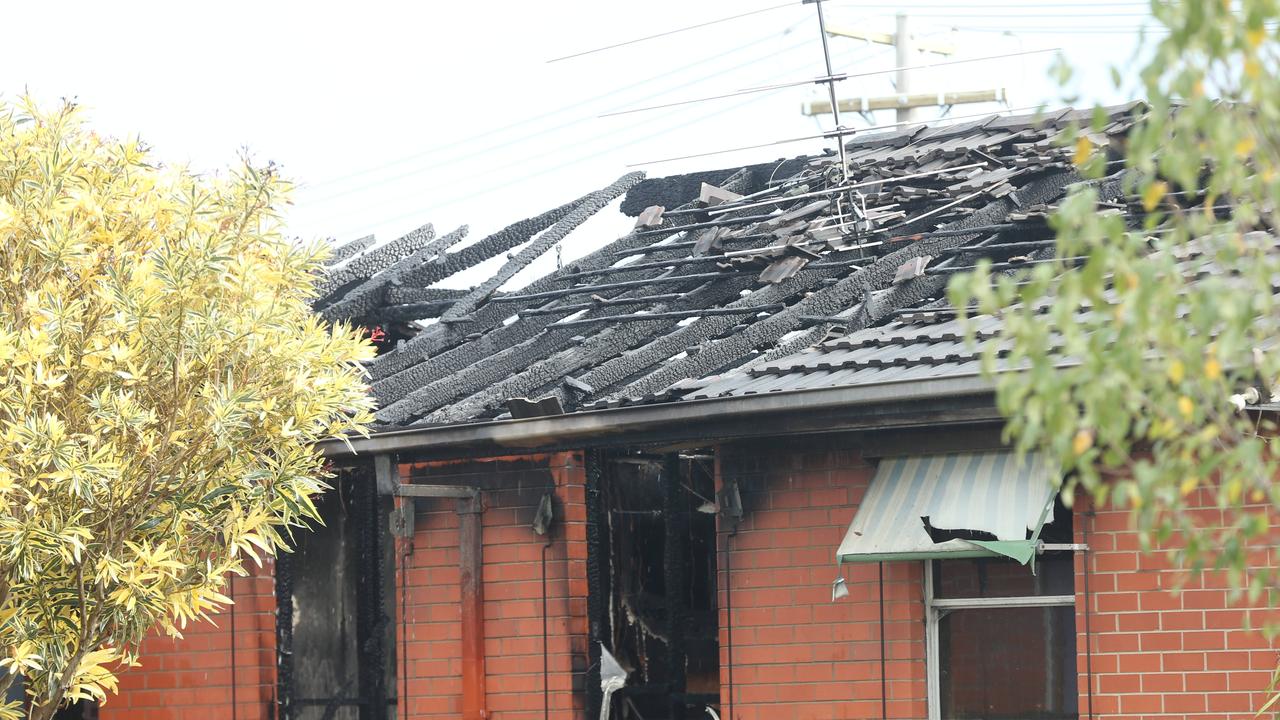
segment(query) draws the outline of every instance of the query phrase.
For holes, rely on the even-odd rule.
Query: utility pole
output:
[[[897,122],[911,122],[917,119],[915,109],[923,107],[941,108],[945,111],[958,104],[997,102],[1008,103],[1004,87],[990,87],[978,89],[961,89],[932,93],[911,93],[911,67],[920,65],[915,57],[922,53],[941,55],[945,57],[956,55],[957,49],[953,44],[925,39],[919,42],[911,35],[908,14],[897,13],[895,33],[876,32],[863,29],[826,25],[825,35],[856,40],[895,47],[895,95],[868,97],[846,98],[835,101],[813,100],[802,105],[802,114],[809,116],[829,114],[836,112],[858,112],[870,123],[874,123],[871,113],[880,110],[895,109]]]
[[[896,30],[894,38],[895,53],[898,70],[895,79],[895,89],[898,95],[902,97],[908,96],[910,92],[910,71],[906,68],[913,64],[913,54],[912,41],[909,31],[908,17],[904,12],[896,15]],[[914,120],[914,109],[911,105],[897,108],[897,122],[908,122]]]

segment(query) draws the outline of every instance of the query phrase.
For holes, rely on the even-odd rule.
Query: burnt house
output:
[[[1090,123],[1092,111],[1063,112],[907,127],[847,141],[845,169],[836,153],[670,178],[623,177],[607,187],[472,243],[465,227],[441,235],[429,226],[377,247],[370,238],[338,247],[315,308],[324,317],[378,328],[383,351],[370,367],[380,425],[371,436],[326,448],[340,476],[322,508],[327,521],[257,577],[235,580],[236,609],[177,643],[154,639],[102,716],[340,719],[399,718],[904,718],[1251,717],[1264,700],[1278,651],[1259,631],[1264,612],[1228,604],[1223,579],[1208,574],[1177,595],[1166,592],[1185,576],[1162,555],[1143,555],[1122,508],[1062,505],[1035,457],[1020,462],[1003,446],[991,388],[943,295],[949,276],[987,257],[1007,271],[1044,261],[1053,251],[1047,216],[1078,177],[1059,138],[1068,126]],[[636,228],[516,291],[504,284],[618,197]],[[1090,139],[1104,149],[1120,142],[1141,107],[1114,107]],[[500,270],[471,289],[448,288],[449,277],[505,254]],[[1117,175],[1098,184],[1109,210],[1141,218]],[[998,342],[999,319],[978,318],[978,343]]]

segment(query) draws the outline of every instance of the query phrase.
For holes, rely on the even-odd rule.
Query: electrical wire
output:
[[[669,36],[686,31],[710,26],[787,7],[797,7],[802,4],[794,1],[782,4],[750,11],[735,15],[658,33],[651,35],[567,55],[547,60],[548,64],[644,42],[650,40]]]
[[[764,92],[821,83],[842,81],[848,79],[890,74],[908,70],[920,70],[952,65],[984,61],[1056,51],[1061,48],[1045,48],[1017,52],[909,66],[902,66],[880,70],[857,73],[840,73],[829,76],[742,89],[728,93],[684,100],[650,106],[635,108],[603,114],[598,117],[608,117],[668,108],[755,93]]]
[[[353,187],[346,187],[318,195],[308,196],[297,204],[301,206],[322,205],[342,196],[360,192],[427,172],[437,172],[442,168],[464,162],[474,162],[477,157],[561,131],[594,120],[595,116],[587,115],[555,126],[513,137],[470,152],[464,152],[448,160],[417,166],[394,175],[380,177]],[[565,110],[588,104],[681,72],[687,69],[752,48],[780,36],[775,32],[729,51],[650,78],[621,89],[569,106]],[[791,53],[808,46],[808,41],[796,43],[733,67],[734,71],[766,62],[776,62],[780,54]],[[645,96],[640,100],[650,99],[724,75],[722,70],[698,76],[679,85],[667,87]],[[304,186],[303,193],[318,187],[332,185],[339,180]],[[517,128],[532,123],[536,118],[512,124],[503,129]],[[579,147],[582,140],[576,139],[563,147]],[[617,130],[596,137],[617,137]],[[798,26],[798,22],[783,30],[783,35]],[[452,180],[440,187],[455,187],[457,182]],[[519,161],[528,163],[531,158],[523,155]],[[545,117],[561,111],[554,111],[539,117]]]
[[[444,200],[388,218],[380,218],[377,224],[386,224],[423,216],[430,212],[532,180],[564,168],[594,159],[599,153],[594,150],[587,150],[564,162],[541,167],[535,172],[517,177]],[[616,142],[618,132],[607,132],[593,138],[576,141],[572,147],[579,150],[589,148],[594,141],[610,141],[609,150],[622,150],[648,140],[665,135],[673,130],[686,128],[701,122],[723,116],[726,112],[737,109],[768,99],[771,94],[765,93],[736,104],[692,118],[683,118],[644,135],[635,137],[624,143]],[[508,164],[508,169],[551,155],[559,155],[562,149],[558,147],[536,155],[524,157],[520,162]],[[359,226],[349,226],[343,233],[334,233],[339,237],[365,229],[370,225],[367,221],[361,221]],[[868,53],[864,53],[859,59],[868,59],[876,55],[891,51],[891,48],[877,48]],[[456,186],[463,178],[453,177],[448,183],[434,186],[440,188]],[[639,121],[630,128],[652,128],[654,123]],[[428,194],[433,188],[415,188],[413,195]],[[488,177],[492,172],[487,169],[473,175],[477,178]],[[364,210],[383,204],[389,199],[381,202],[363,206]],[[351,210],[329,215],[329,217],[346,216]],[[777,74],[781,77],[791,73],[795,70],[787,70]],[[400,196],[389,200],[393,202],[410,196]],[[319,215],[318,219],[324,219],[325,215]]]
[[[630,164],[626,167],[636,167],[670,162],[769,147],[806,141],[824,139],[880,130],[908,125],[925,124],[921,121],[912,120],[903,122],[879,125],[856,129],[849,129],[768,142],[756,145],[744,146],[662,159]],[[944,121],[968,119],[1009,112],[1036,110],[1040,106],[1027,106],[1016,108],[1005,108],[993,113],[991,112],[952,116],[938,119]]]
[[[779,32],[775,30],[748,42],[725,51],[705,56],[686,64],[599,94],[595,96],[499,127],[420,150],[384,163],[306,184],[304,190],[325,187],[354,178],[372,174],[446,151],[460,152],[459,148],[484,140],[490,140],[495,135],[511,130],[526,127],[538,121],[553,117],[609,99],[646,85],[680,75],[690,70],[750,49],[779,36]],[[594,116],[587,115],[539,132],[524,135],[520,139],[531,139],[552,130],[565,128],[593,120]],[[487,152],[514,144],[514,140],[480,150]],[[799,21],[781,30],[783,35],[798,26],[804,21]],[[645,98],[658,96],[674,88],[665,87],[656,93],[652,93]],[[714,74],[698,77],[698,81],[719,75]],[[431,165],[433,169],[441,166],[438,162]],[[475,153],[468,153],[465,159],[469,159]],[[676,87],[685,87],[693,82]]]

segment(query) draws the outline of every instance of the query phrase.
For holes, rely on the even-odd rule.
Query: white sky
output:
[[[232,162],[240,146],[281,165],[300,185],[290,217],[291,231],[300,236],[349,239],[373,232],[383,242],[430,221],[441,233],[468,222],[474,238],[604,186],[640,162],[814,134],[829,127],[832,119],[801,116],[801,103],[825,91],[814,85],[602,119],[602,112],[725,93],[748,87],[811,78],[824,73],[814,6],[799,4],[610,51],[548,65],[553,57],[780,4],[782,0],[608,0],[349,2],[225,0],[219,3],[145,2],[21,2],[5,9],[10,31],[0,46],[0,93],[10,98],[26,89],[44,100],[71,97],[88,106],[94,127],[119,135],[141,134],[163,160],[211,170]],[[973,0],[909,0],[905,2],[826,0],[828,23],[893,33],[895,11],[908,12],[915,36],[956,44],[961,58],[1059,46],[1077,70],[1083,98],[1117,103],[1132,94],[1111,89],[1109,66],[1129,67],[1148,5],[1140,0]],[[1012,105],[1061,104],[1060,92],[1046,76],[1052,53],[916,71],[911,92],[1006,88]],[[820,140],[643,167],[650,177],[772,160],[822,149]],[[893,68],[893,48],[843,39],[831,40],[836,73]],[[570,238],[566,260],[622,233],[630,223],[609,209]],[[840,97],[892,94],[891,74],[841,82]],[[973,105],[956,107],[957,116],[997,109]],[[845,125],[864,126],[862,118],[845,116]]]

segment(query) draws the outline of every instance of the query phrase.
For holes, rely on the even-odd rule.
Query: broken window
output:
[[[1003,557],[932,560],[927,574],[930,717],[951,720],[1029,720],[1078,718],[1073,556],[1070,550],[1049,550],[1038,556],[1031,567]],[[1056,501],[1053,522],[1044,525],[1043,547],[1063,547],[1071,544],[1071,513]]]

